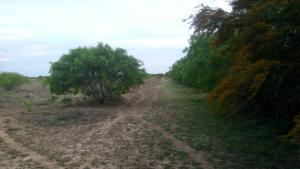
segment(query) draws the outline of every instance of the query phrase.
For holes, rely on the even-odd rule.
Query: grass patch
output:
[[[232,168],[241,169],[291,169],[300,168],[299,147],[289,142],[281,137],[283,130],[283,126],[262,118],[237,115],[232,115],[228,116],[211,113],[204,98],[200,98],[200,93],[193,89],[187,88],[168,80],[163,85],[162,90],[164,90],[166,103],[157,103],[162,104],[160,113],[150,119],[161,125],[167,130],[172,133],[178,138],[186,142],[196,149],[202,151],[206,152],[215,168],[222,169]]]
[[[26,77],[17,73],[7,72],[1,72],[0,75],[0,87],[4,89],[5,90],[10,90],[15,89],[15,88],[20,86],[25,83],[29,82],[29,78]]]

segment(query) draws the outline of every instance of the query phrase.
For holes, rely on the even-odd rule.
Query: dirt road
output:
[[[0,126],[0,168],[68,168],[77,168],[81,169],[94,168],[194,168],[213,169],[211,165],[206,159],[204,154],[195,150],[185,143],[179,140],[158,125],[145,120],[157,110],[156,103],[161,99],[163,91],[161,87],[165,80],[164,78],[155,77],[147,80],[144,85],[124,96],[122,103],[100,106],[89,107],[85,106],[58,106],[47,104],[36,106],[32,112],[26,112],[20,107],[2,106],[0,114],[1,125]]]

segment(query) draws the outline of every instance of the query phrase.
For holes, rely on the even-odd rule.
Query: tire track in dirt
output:
[[[168,140],[178,149],[188,154],[190,158],[191,159],[197,163],[199,163],[203,169],[213,169],[213,167],[210,163],[206,158],[203,152],[198,151],[191,147],[189,145],[182,141],[176,138],[170,133],[166,131],[161,127],[144,119],[143,116],[147,113],[151,112],[152,106],[150,105],[158,100],[160,91],[159,87],[163,82],[165,79],[161,77],[159,83],[155,84],[155,86],[151,86],[152,90],[146,91],[140,91],[143,89],[140,89],[137,91],[140,96],[140,99],[139,99],[133,103],[131,110],[127,115],[132,117],[137,118],[144,124],[150,128],[151,128],[157,131],[162,134],[163,137]],[[149,104],[143,103],[144,107],[139,107],[138,104],[143,102],[146,98],[146,92],[149,94],[147,95],[152,97],[148,100],[152,103]]]
[[[117,109],[116,117],[113,119],[109,119],[104,122],[100,122],[94,126],[94,128],[86,134],[85,139],[78,144],[78,147],[87,143],[91,140],[93,135],[97,133],[106,136],[113,128],[113,127],[119,123],[125,123],[127,118],[131,118],[138,119],[140,123],[146,126],[151,129],[155,130],[162,134],[162,137],[168,140],[179,150],[187,153],[190,159],[199,164],[200,164],[203,169],[213,169],[213,167],[208,161],[205,157],[204,153],[197,151],[184,142],[176,138],[170,133],[166,131],[161,127],[144,119],[143,116],[155,109],[152,104],[152,103],[156,102],[159,97],[160,92],[161,92],[159,88],[162,83],[164,79],[160,77],[160,81],[158,81],[154,84],[147,84],[141,88],[137,89],[135,95],[138,95],[138,98],[132,96],[125,98],[128,100],[125,102],[130,104],[126,106],[122,106]],[[91,155],[84,159],[81,160],[85,161],[77,168],[81,169],[88,168],[93,168],[91,165],[92,161],[96,159],[98,155],[91,153]],[[111,140],[105,138],[101,138],[103,143],[111,143]],[[130,144],[134,144],[134,140],[130,140]],[[127,135],[130,133],[125,132],[121,135]],[[75,158],[69,162],[74,162],[74,160],[79,160]],[[134,98],[135,100],[130,100]],[[138,150],[136,150],[138,154]]]
[[[106,135],[109,131],[110,128],[116,123],[124,117],[121,114],[120,110],[117,110],[115,114],[116,117],[112,120],[113,119],[109,119],[105,121],[101,121],[97,123],[92,126],[93,128],[84,134],[84,139],[83,139],[78,143],[75,146],[75,150],[80,150],[82,146],[88,145],[88,144],[92,139],[92,138],[96,133],[100,132],[102,136],[103,135]],[[82,169],[89,167],[91,168],[90,164],[95,158],[96,160],[96,156],[92,155],[84,159],[81,158],[81,155],[77,155],[73,157],[65,164],[70,165],[73,163],[74,163],[79,160],[81,160],[85,161],[77,168]],[[105,141],[107,140],[102,140]]]
[[[91,138],[95,133],[100,131],[101,133],[101,135],[106,135],[114,125],[123,120],[129,117],[132,117],[132,113],[134,112],[129,110],[134,109],[133,107],[131,108],[126,107],[129,106],[136,106],[146,98],[144,94],[141,92],[141,88],[138,88],[135,94],[128,97],[126,99],[125,103],[127,103],[127,106],[123,106],[117,110],[116,116],[111,122],[110,119],[104,122],[99,122],[102,124],[96,125],[96,127],[94,129],[87,133],[85,138],[82,142],[82,143],[77,143],[81,145],[83,143],[84,144],[90,140],[91,140]],[[90,168],[92,168],[92,166],[90,166],[91,162],[97,158],[95,155],[92,155],[84,159],[84,163],[77,168],[82,169],[89,167]],[[133,103],[131,103],[131,99],[134,98],[134,95],[138,95],[139,96],[137,100],[133,101]],[[73,159],[68,163],[74,162],[75,159]],[[104,142],[109,140],[103,140]],[[131,144],[133,144],[132,141]],[[134,150],[137,151],[139,150]]]
[[[177,148],[182,151],[186,152],[192,160],[200,164],[203,169],[212,169],[214,168],[206,158],[203,152],[198,151],[191,147],[189,145],[182,141],[176,138],[170,133],[166,131],[161,127],[142,118],[141,114],[137,114],[137,116],[136,117],[140,119],[142,123],[143,123],[150,128],[154,129],[162,134],[163,137],[168,140]],[[159,85],[166,79],[162,78],[161,77],[159,84],[158,84],[152,88],[155,90],[152,93],[151,103],[156,102],[159,97],[159,93],[160,93],[159,89]],[[145,110],[140,110],[144,112],[142,113],[147,113],[151,111],[151,107],[149,107]]]
[[[116,116],[112,121],[110,121],[102,122],[94,127],[91,131],[87,133],[84,140],[80,143],[77,144],[82,145],[83,145],[87,143],[91,140],[93,135],[98,132],[100,132],[102,136],[103,135],[107,135],[112,127],[114,125],[119,121],[120,121],[125,118],[125,117],[119,109]],[[97,156],[95,155],[91,155],[84,159],[83,158],[84,163],[79,166],[78,169],[92,168],[92,166],[90,166],[91,162],[97,158]],[[101,138],[104,140],[101,141],[105,142],[109,142],[110,141],[105,139],[106,138]],[[74,159],[72,159],[71,162],[74,162]],[[75,160],[77,160],[76,158]]]
[[[5,143],[11,148],[25,155],[28,155],[24,158],[28,159],[32,159],[31,160],[46,167],[50,169],[63,169],[56,161],[52,161],[50,160],[46,157],[32,150],[31,150],[17,142],[6,133],[5,131],[6,130],[1,127],[0,130],[0,137],[3,141]],[[1,123],[4,123],[2,122],[6,119],[0,119]]]
[[[213,169],[213,167],[207,160],[202,152],[197,151],[184,142],[174,137],[173,135],[166,131],[162,128],[156,125],[145,120],[141,119],[141,120],[144,124],[150,128],[154,129],[162,134],[163,137],[168,140],[177,148],[182,151],[186,152],[192,160],[200,164],[203,169]]]
[[[123,106],[117,110],[116,116],[111,122],[110,119],[105,122],[100,122],[94,129],[87,133],[85,139],[80,143],[77,144],[79,145],[86,144],[92,137],[95,133],[100,131],[102,135],[106,135],[115,124],[119,122],[132,115],[132,112],[130,111],[125,111],[129,109],[127,108],[129,107]],[[92,155],[84,159],[84,163],[77,168],[82,169],[89,167],[90,168],[91,168],[90,163],[97,158],[95,155]],[[139,95],[139,99],[133,102],[132,105],[136,105],[143,101],[145,99],[145,95],[140,91],[140,88],[139,88],[136,93],[137,94]],[[130,101],[127,101],[133,98],[133,96],[129,96],[131,97],[125,98],[128,100],[125,102],[130,103]],[[74,158],[68,163],[71,163],[75,161],[73,160],[78,160]],[[102,140],[105,141],[107,140]]]

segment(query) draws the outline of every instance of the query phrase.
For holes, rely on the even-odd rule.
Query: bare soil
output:
[[[145,120],[155,112],[159,110],[155,103],[163,100],[163,90],[161,86],[164,82],[166,78],[154,77],[145,81],[145,84],[123,96],[120,101],[110,103],[100,106],[89,106],[82,104],[74,104],[66,105],[59,103],[50,103],[49,99],[50,95],[46,87],[41,84],[37,84],[26,86],[16,92],[5,93],[1,95],[0,104],[0,168],[46,168],[50,169],[65,168],[77,168],[81,169],[104,168],[198,168],[209,169],[213,168],[202,152],[198,152],[185,143],[179,140],[158,125]],[[23,105],[24,100],[32,104],[32,108]]]

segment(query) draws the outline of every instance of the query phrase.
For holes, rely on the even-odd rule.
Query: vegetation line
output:
[[[199,7],[197,12],[190,17],[191,27],[194,31],[189,40],[189,46],[184,50],[185,56],[176,62],[168,73],[171,78],[185,85],[197,88],[208,93],[207,98],[209,104],[216,108],[215,112],[222,114],[244,114],[256,116],[273,121],[273,123],[281,123],[282,130],[277,133],[285,133],[291,141],[300,144],[300,120],[299,116],[300,112],[299,100],[300,92],[299,88],[300,84],[295,78],[300,76],[299,43],[300,34],[299,28],[300,0],[231,0],[232,11],[228,12],[220,8],[218,9],[203,5]]]

